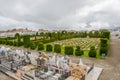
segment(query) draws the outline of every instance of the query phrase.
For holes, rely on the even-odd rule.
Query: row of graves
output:
[[[78,64],[71,61],[70,57],[66,56],[68,55],[63,56],[55,54],[46,54],[43,52],[39,52],[39,54],[38,55],[34,55],[30,53],[32,52],[25,50],[27,51],[22,50],[10,49],[11,48],[0,47],[0,71],[1,71],[7,74],[17,80],[87,80],[86,77],[93,69],[94,67],[94,65],[93,65],[90,67],[87,66],[82,63],[81,58]]]
[[[51,56],[48,57],[45,53],[41,53],[40,51],[39,56],[37,60],[37,67],[35,71],[35,74],[36,80],[86,80],[86,76],[94,67],[94,65],[93,65],[90,67],[88,67],[82,63],[81,59],[80,58],[79,64],[73,63],[72,63],[70,59],[67,55],[63,56],[60,56],[55,54]]]
[[[24,73],[34,67],[34,66],[31,65],[32,61],[32,56],[34,55],[30,55],[32,54],[28,51],[13,49],[4,47],[3,45],[1,48],[0,46],[0,71],[1,71],[6,74],[15,79],[19,80],[20,78],[21,77],[22,77]]]
[[[98,38],[76,38],[72,39],[69,39],[61,41],[57,41],[52,43],[54,45],[55,44],[59,44],[63,46],[63,47],[68,46],[73,46],[74,47],[79,46],[82,48],[80,49],[86,50],[90,50],[91,45],[92,46],[95,46],[96,50],[98,48],[100,41],[100,39]]]

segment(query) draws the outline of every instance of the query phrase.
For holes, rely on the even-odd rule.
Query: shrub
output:
[[[76,56],[80,56],[83,55],[83,51],[79,49],[81,48],[78,46],[76,46],[75,53]]]
[[[17,42],[15,40],[13,43],[14,46],[17,46]]]
[[[13,41],[9,41],[9,45],[12,46],[14,44]]]
[[[107,39],[101,39],[101,45],[100,50],[100,54],[101,56],[104,52],[105,55],[107,55],[109,46],[108,43],[109,40]]]
[[[6,40],[2,40],[2,44],[6,44]]]
[[[66,46],[65,49],[65,54],[68,55],[73,55],[73,52],[74,50],[72,46]]]
[[[41,41],[38,45],[38,50],[44,50],[44,45]]]
[[[9,45],[9,41],[7,39],[6,41],[6,45]]]
[[[106,47],[101,47],[100,50],[100,55],[102,55],[104,53],[106,56],[108,52],[108,48]]]
[[[30,44],[30,48],[34,50],[36,47],[34,42],[31,42]]]
[[[59,53],[61,53],[61,46],[59,44],[55,44],[54,47],[54,52]]]
[[[89,53],[89,57],[96,57],[96,51],[94,46],[93,45],[90,49]]]
[[[30,35],[24,35],[23,38],[24,47],[27,48],[30,46]]]
[[[102,37],[101,42],[101,46],[103,47],[107,47],[108,46],[107,42],[109,41],[107,39],[103,39]]]
[[[48,44],[46,46],[46,51],[51,52],[52,50],[52,45]]]

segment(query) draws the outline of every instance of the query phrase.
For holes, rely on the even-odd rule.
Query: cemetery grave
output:
[[[17,80],[42,80],[72,80],[76,79],[81,80],[86,80],[87,75],[86,75],[89,70],[88,66],[83,64],[80,58],[79,64],[77,63],[73,63],[68,55],[62,56],[58,55],[55,53],[51,55],[48,55],[44,52],[39,52],[39,54],[35,57],[32,53],[27,51],[27,52],[23,50],[15,50],[9,49],[9,50],[4,47],[0,48],[0,54],[3,54],[0,56],[3,56],[7,58],[0,59],[3,62],[0,64],[0,68],[5,69],[0,71],[2,71],[13,78]],[[98,71],[100,72],[97,77],[99,77],[99,76],[101,72],[102,71]],[[92,73],[93,77],[95,74],[96,73]],[[98,80],[96,79],[89,79],[92,80]],[[9,55],[12,54],[14,55]],[[29,62],[30,59],[30,64]],[[12,67],[11,65],[12,62]]]
[[[95,46],[96,49],[99,49],[100,39],[101,38],[74,38],[72,39],[68,39],[60,41],[56,41],[51,43],[52,45],[56,44],[60,44],[62,47],[69,46],[74,46],[72,47],[81,46],[79,47],[83,50],[90,50],[91,45],[92,46]]]

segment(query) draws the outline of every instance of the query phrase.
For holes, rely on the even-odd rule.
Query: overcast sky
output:
[[[18,28],[27,28],[36,30],[40,28],[51,29],[73,29],[77,30],[86,29],[97,29],[109,27],[115,27],[120,25],[120,0],[0,0],[0,30]]]

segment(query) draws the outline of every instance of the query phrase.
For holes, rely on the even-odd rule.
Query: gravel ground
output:
[[[13,80],[13,79],[7,76],[1,72],[0,73],[0,80]]]
[[[80,58],[82,59],[83,63],[87,65],[91,65],[93,62],[95,65],[95,66],[103,68],[103,72],[101,74],[99,78],[99,80],[120,80],[120,40],[117,39],[112,37],[111,40],[110,48],[108,56],[104,59],[98,59],[92,58],[78,57],[70,56],[71,58],[74,62],[78,62]],[[4,79],[5,76],[1,76],[4,75],[0,73],[0,80],[8,80],[8,78],[6,79],[7,78]],[[22,47],[11,47],[14,48],[21,49],[21,48],[25,50],[27,50]],[[35,53],[38,51],[33,51],[31,52]]]

